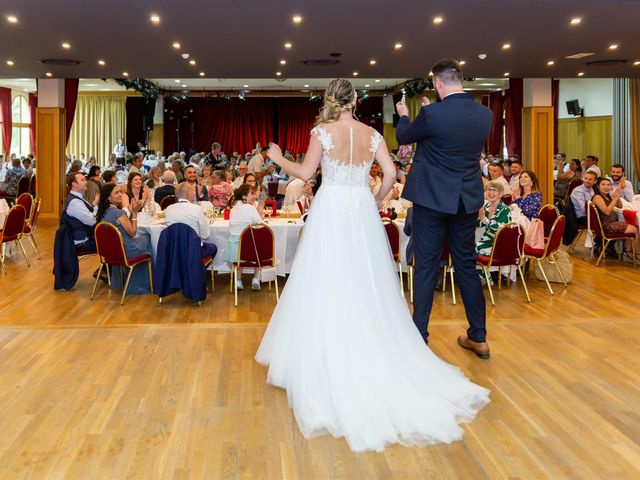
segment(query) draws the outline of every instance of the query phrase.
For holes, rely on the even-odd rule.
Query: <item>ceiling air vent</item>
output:
[[[338,61],[340,60],[330,59],[308,59],[301,62],[304,64],[310,66],[328,66],[335,65],[341,62]]]
[[[42,59],[38,62],[45,65],[60,66],[74,66],[82,64],[83,62],[78,60],[68,59]]]
[[[628,60],[620,59],[610,59],[608,60],[601,60],[595,61],[585,62],[586,65],[593,66],[609,66],[622,65],[628,62]]]

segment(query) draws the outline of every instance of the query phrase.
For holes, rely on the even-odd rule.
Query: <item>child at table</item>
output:
[[[223,254],[223,260],[229,263],[233,263],[237,262],[240,235],[243,229],[249,225],[257,223],[262,223],[262,219],[255,206],[257,195],[257,188],[249,184],[243,184],[235,191],[231,201],[231,209],[229,218],[230,236],[226,247]],[[258,277],[258,270],[256,267],[252,281],[252,290],[260,290],[260,283]],[[237,289],[243,289],[243,284],[240,271],[239,277],[237,280]]]

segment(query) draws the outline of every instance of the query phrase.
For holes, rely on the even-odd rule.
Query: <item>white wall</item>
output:
[[[559,94],[559,118],[575,118],[567,113],[566,101],[577,99],[586,117],[613,115],[613,80],[609,78],[605,79],[560,79]]]

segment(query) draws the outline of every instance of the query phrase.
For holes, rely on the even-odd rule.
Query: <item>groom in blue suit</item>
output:
[[[399,145],[417,143],[417,150],[401,196],[413,202],[413,235],[416,261],[415,274],[414,322],[424,338],[428,341],[428,325],[433,299],[439,262],[444,240],[448,242],[469,325],[466,336],[458,336],[458,343],[481,358],[488,359],[490,354],[486,338],[486,321],[485,300],[479,276],[476,272],[475,229],[479,209],[483,206],[483,187],[479,159],[492,125],[492,112],[474,100],[473,96],[464,92],[462,71],[457,61],[443,58],[432,70],[437,100],[443,99],[432,105],[425,96],[419,114],[413,122],[409,121],[407,105],[402,101],[395,106],[400,117],[395,134]]]

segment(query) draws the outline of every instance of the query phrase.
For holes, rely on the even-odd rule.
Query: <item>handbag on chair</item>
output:
[[[253,227],[250,227],[250,230],[253,242],[255,252],[259,267],[256,267],[259,269],[258,278],[261,283],[269,283],[276,280],[277,274],[275,266],[271,266],[265,267],[261,266],[261,262],[258,254],[256,242],[255,237],[253,231]]]
[[[529,228],[526,235],[526,244],[533,249],[545,249],[544,229],[544,225],[542,221],[538,219],[532,219]]]

